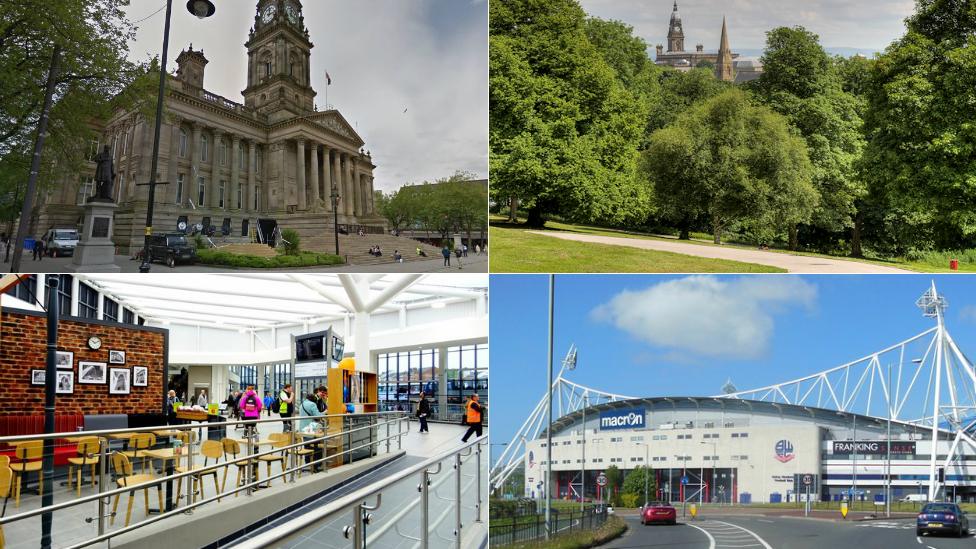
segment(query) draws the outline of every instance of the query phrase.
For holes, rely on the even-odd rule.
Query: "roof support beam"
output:
[[[321,296],[332,302],[340,305],[347,310],[352,311],[354,303],[351,303],[349,299],[337,292],[324,286],[314,279],[306,275],[296,274],[287,275],[294,281],[299,283],[312,290]]]

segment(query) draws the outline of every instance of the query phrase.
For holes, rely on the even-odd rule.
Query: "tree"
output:
[[[756,86],[759,95],[775,110],[784,115],[806,140],[813,169],[813,183],[820,197],[819,206],[810,220],[815,229],[831,233],[838,233],[852,226],[855,213],[855,201],[867,191],[857,176],[856,165],[864,145],[858,99],[844,91],[831,57],[820,46],[818,36],[801,27],[780,27],[767,32],[767,46],[762,57],[764,71]],[[790,234],[790,248],[798,247],[798,232],[795,227]]]
[[[972,90],[976,88],[976,43],[971,39],[976,23],[976,5],[970,0],[919,0],[914,15],[907,19],[907,32],[878,58],[873,70],[865,120],[865,132],[868,137],[864,160],[872,196],[884,209],[884,229],[893,253],[904,253],[912,249],[950,249],[976,246],[976,139],[972,121],[976,119],[976,104],[972,99]]]
[[[629,472],[625,478],[622,489],[622,493],[634,494],[638,496],[637,502],[645,503],[645,476],[647,476],[647,502],[654,501],[657,488],[654,472],[646,467],[640,466]]]
[[[720,243],[723,231],[731,222],[749,222],[782,231],[795,224],[808,220],[818,200],[810,182],[811,168],[803,140],[791,133],[784,118],[765,107],[752,104],[744,92],[733,89],[715,97],[679,116],[675,123],[652,134],[650,147],[645,153],[645,172],[654,186],[664,216],[678,224],[685,234],[688,222],[703,214],[709,218],[715,243]]]
[[[607,485],[602,490],[604,501],[613,502],[615,494],[616,495],[621,484],[622,472],[614,465],[610,465],[604,473],[607,478]]]

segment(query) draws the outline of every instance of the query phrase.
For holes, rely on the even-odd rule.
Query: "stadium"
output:
[[[889,486],[891,500],[976,500],[976,441],[972,435],[976,419],[976,370],[945,328],[944,313],[948,303],[933,284],[916,303],[935,325],[926,331],[856,360],[793,380],[744,391],[737,390],[730,380],[718,395],[635,397],[608,393],[574,383],[566,377],[577,365],[577,348],[570,348],[552,385],[551,447],[547,446],[546,420],[550,395],[544,395],[494,465],[490,480],[496,493],[509,497],[544,498],[548,488],[555,499],[606,501],[607,495],[597,479],[613,466],[625,474],[639,467],[650,467],[656,492],[648,497],[673,502],[752,503],[802,500],[831,501],[854,499],[883,503]]]

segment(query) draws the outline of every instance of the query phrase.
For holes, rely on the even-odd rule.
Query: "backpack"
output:
[[[258,405],[257,398],[254,393],[249,393],[247,396],[243,406],[243,411],[248,412],[253,412],[257,411]]]
[[[271,410],[275,413],[280,415],[280,411],[281,401],[280,399],[277,395],[273,400],[271,406]]]

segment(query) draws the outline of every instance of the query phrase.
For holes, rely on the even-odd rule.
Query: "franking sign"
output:
[[[645,408],[630,408],[628,409],[614,410],[602,412],[600,416],[600,430],[625,429],[641,428],[645,427]]]
[[[850,455],[854,454],[865,455],[885,455],[887,452],[886,441],[832,441],[832,453],[835,455]],[[891,449],[890,451],[892,455],[914,455],[916,452],[916,441],[890,441]]]

